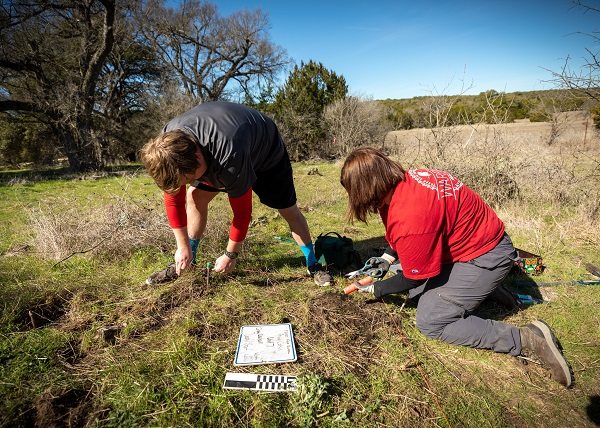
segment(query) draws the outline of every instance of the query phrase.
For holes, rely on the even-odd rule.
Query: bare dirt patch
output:
[[[377,341],[383,331],[393,328],[391,320],[381,303],[369,303],[363,300],[354,299],[340,293],[327,293],[312,300],[309,304],[309,317],[295,327],[297,340],[304,340],[318,347],[302,355],[302,360],[312,365],[321,366],[321,361],[331,358],[342,362],[350,372],[360,376],[368,376],[368,367],[371,363],[381,352],[377,345]],[[332,353],[336,355],[322,355]]]
[[[50,388],[34,400],[33,404],[35,424],[36,427],[73,427],[86,426],[93,409],[93,404],[89,396],[88,392],[81,389],[69,390],[60,390],[56,388]]]
[[[26,329],[35,329],[44,327],[50,324],[53,324],[60,320],[65,314],[67,310],[68,301],[67,297],[60,294],[52,294],[43,299],[33,302],[23,309],[18,317],[19,323]]]

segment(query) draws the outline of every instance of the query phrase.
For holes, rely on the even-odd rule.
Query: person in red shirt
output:
[[[278,210],[290,227],[292,236],[305,256],[309,274],[313,276],[315,283],[322,286],[330,285],[331,277],[317,261],[307,221],[297,206],[291,164],[283,141],[274,122],[269,117],[249,107],[234,103],[218,101],[201,104],[171,120],[157,137],[146,143],[141,151],[141,158],[147,170],[157,184],[164,192],[164,200],[168,219],[178,245],[173,262],[164,269],[153,274],[146,280],[149,285],[176,279],[183,270],[194,264],[199,242],[206,228],[209,202],[221,191],[227,194],[233,214],[228,243],[223,254],[215,261],[213,271],[221,273],[231,272],[235,267],[239,251],[246,236],[251,219],[253,191],[260,199],[261,203]]]
[[[545,322],[537,320],[519,328],[505,323],[476,316],[472,313],[487,297],[498,291],[517,258],[517,253],[499,217],[475,192],[447,172],[430,169],[407,170],[375,148],[363,147],[351,152],[343,164],[340,181],[348,194],[347,218],[350,222],[357,220],[366,223],[368,215],[379,213],[385,227],[385,236],[389,246],[382,256],[370,259],[367,263],[381,268],[384,274],[396,260],[401,267],[394,276],[366,285],[356,284],[361,292],[372,292],[377,299],[389,294],[409,291],[409,296],[417,302],[416,326],[426,336],[452,344],[491,350],[516,356],[535,355],[549,367],[552,378],[569,388],[573,382],[572,370],[558,346],[553,332]]]

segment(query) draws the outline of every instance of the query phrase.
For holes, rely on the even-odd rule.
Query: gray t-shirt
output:
[[[163,128],[164,132],[178,129],[196,137],[208,166],[207,172],[197,179],[208,183],[214,187],[225,190],[230,197],[240,197],[248,191],[256,179],[256,172],[265,171],[273,167],[281,158],[284,152],[284,145],[276,126],[270,118],[252,108],[231,102],[216,101],[198,105],[187,112],[174,118]]]

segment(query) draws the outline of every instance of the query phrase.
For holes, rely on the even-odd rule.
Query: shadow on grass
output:
[[[235,273],[236,279],[242,281],[247,284],[259,287],[269,287],[278,284],[297,281],[300,278],[297,272],[282,273],[286,268],[291,267],[295,269],[300,267],[305,273],[305,261],[301,254],[300,250],[298,249],[299,256],[283,256],[272,259],[269,264],[254,266],[247,266],[236,268]],[[307,273],[306,278],[309,278]]]
[[[377,237],[359,241],[355,240],[354,243],[355,248],[359,253],[361,255],[361,259],[364,261],[371,257],[375,257],[380,256],[384,252],[388,245],[387,241],[386,241],[384,236],[379,236],[381,237]]]
[[[590,420],[597,425],[600,426],[600,396],[596,395],[590,397],[590,401],[586,409],[586,412]]]
[[[544,304],[549,302],[545,300],[540,288],[540,284],[546,284],[535,280],[531,275],[523,273],[516,265],[509,274],[503,285],[510,292],[519,299],[519,310],[526,310],[533,305],[538,304]]]

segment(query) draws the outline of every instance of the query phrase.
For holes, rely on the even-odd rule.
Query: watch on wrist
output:
[[[230,252],[226,250],[224,253],[224,255],[225,255],[231,259],[236,259],[238,256],[238,252]]]

